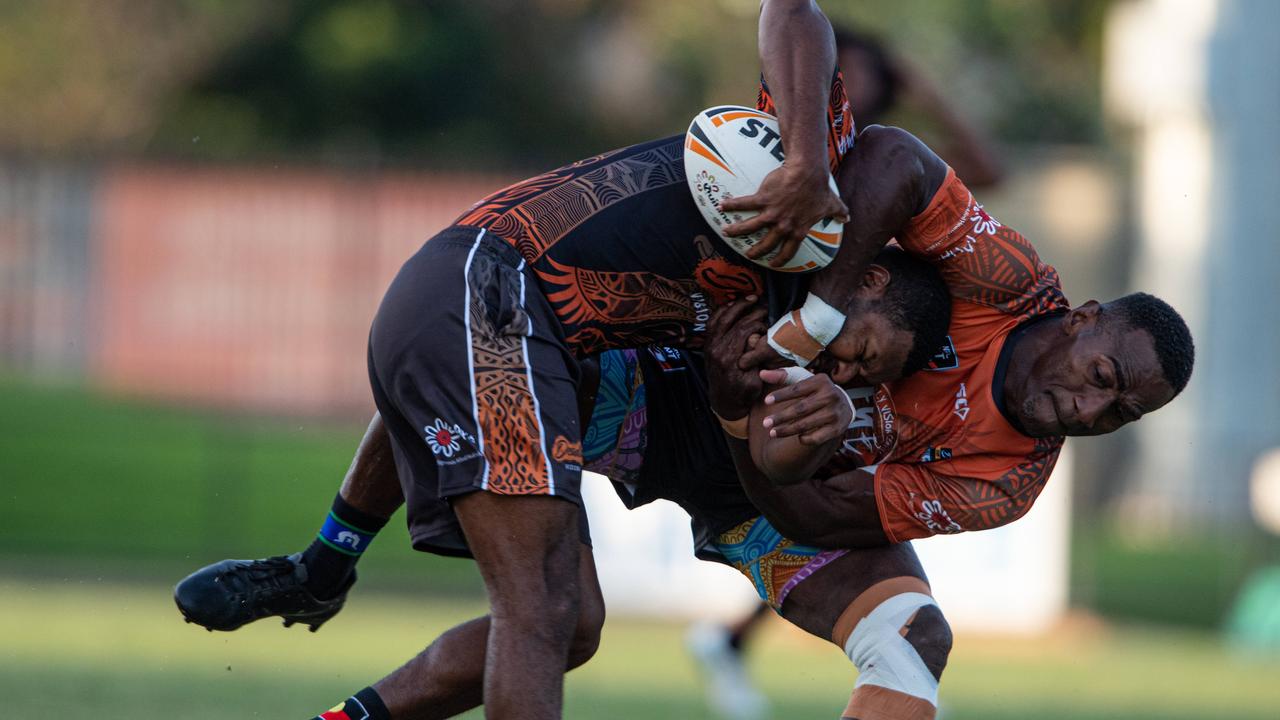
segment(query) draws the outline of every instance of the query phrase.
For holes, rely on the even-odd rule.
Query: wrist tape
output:
[[[768,330],[767,342],[782,357],[804,367],[812,362],[839,333],[845,321],[845,315],[829,305],[811,292],[802,307],[782,317]]]
[[[796,384],[815,375],[807,369],[796,366],[790,366],[781,369],[788,375],[782,384],[788,386]],[[857,415],[855,407],[851,397],[841,388],[841,394],[847,403],[850,410],[850,426],[852,426],[853,422]]]

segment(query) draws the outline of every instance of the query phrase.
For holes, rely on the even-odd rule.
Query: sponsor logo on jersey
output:
[[[859,465],[865,466],[877,463],[884,459],[892,449],[897,439],[896,417],[892,400],[888,392],[882,387],[845,389],[855,411],[846,433],[841,453],[856,456]]]
[[[687,361],[680,349],[659,345],[651,345],[646,348],[663,372],[680,372],[687,369]]]
[[[962,527],[952,519],[943,507],[940,501],[935,499],[922,502],[918,511],[914,513],[916,518],[925,524],[927,528],[937,533],[955,533],[963,531]]]
[[[959,367],[958,357],[951,336],[947,335],[939,351],[932,356],[925,369],[931,371],[949,370]]]
[[[707,323],[710,317],[711,311],[705,295],[701,292],[693,292],[689,295],[694,315],[693,332],[698,333],[705,332]]]
[[[425,439],[434,454],[445,458],[451,458],[461,450],[463,441],[473,446],[477,443],[475,438],[455,423],[451,424],[438,417],[433,424],[424,427]]]
[[[953,414],[957,416],[962,422],[966,420],[970,410],[967,398],[967,390],[965,384],[961,383],[959,389],[955,395],[954,408]]]
[[[562,435],[556,437],[553,443],[551,456],[554,461],[574,467],[578,467],[582,462],[582,447],[580,442],[571,441],[566,437]]]
[[[930,446],[920,455],[920,463],[928,463],[940,460],[947,460],[953,458],[953,453],[952,449],[943,447],[942,448]]]

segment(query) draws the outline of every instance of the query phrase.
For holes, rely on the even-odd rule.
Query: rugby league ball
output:
[[[724,234],[723,227],[753,217],[756,212],[725,212],[720,209],[721,200],[754,194],[764,177],[781,165],[784,157],[778,123],[774,116],[743,106],[717,106],[699,113],[688,128],[684,148],[684,159],[686,178],[695,203],[706,221],[728,245],[743,255],[767,235],[767,227],[748,236],[732,237]],[[843,224],[836,219],[825,219],[813,226],[793,257],[779,268],[768,266],[777,253],[769,253],[754,262],[770,269],[785,272],[805,272],[821,269],[833,259],[841,242]],[[830,178],[830,188],[839,194],[834,178]]]

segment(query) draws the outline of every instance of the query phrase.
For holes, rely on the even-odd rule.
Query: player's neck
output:
[[[1019,431],[1027,434],[1018,421],[1015,408],[1021,407],[1027,395],[1031,377],[1035,371],[1038,359],[1050,348],[1057,333],[1057,316],[1045,316],[1031,321],[1015,329],[1007,339],[1001,354],[1007,356],[1002,383],[998,389],[1002,396],[996,400],[1003,409],[1006,419]]]

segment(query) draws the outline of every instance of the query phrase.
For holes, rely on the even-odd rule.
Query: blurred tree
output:
[[[40,3],[0,0],[0,102],[12,110],[0,116],[0,144],[42,150],[113,149],[167,155],[246,159],[263,155],[361,162],[386,160],[448,166],[547,165],[634,141],[682,131],[692,111],[711,102],[751,103],[758,64],[754,55],[756,0],[726,0],[692,3],[675,0],[288,0],[266,3],[243,0],[56,0]],[[833,19],[876,31],[946,89],[957,105],[1006,141],[1090,142],[1100,139],[1099,76],[1102,15],[1110,0],[983,0],[863,2],[825,0],[823,7]],[[915,131],[920,118],[899,118]]]
[[[244,1],[218,2],[211,0],[49,0],[42,2],[0,0],[0,106],[0,144],[36,151],[76,151],[138,148],[157,125],[165,96],[190,84],[213,59],[246,36],[245,29],[269,26],[278,14],[273,4]]]

